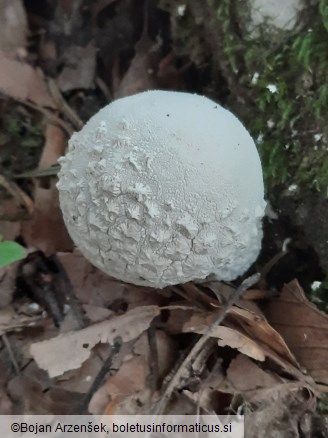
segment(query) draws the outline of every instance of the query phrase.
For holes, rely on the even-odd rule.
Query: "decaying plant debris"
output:
[[[1,232],[5,240],[16,241],[27,249],[27,259],[0,268],[0,413],[71,414],[88,412],[97,414],[162,412],[179,414],[206,413],[246,413],[246,436],[328,436],[326,419],[328,379],[328,317],[306,298],[310,285],[324,280],[319,258],[303,232],[289,220],[270,211],[265,223],[263,249],[257,265],[235,283],[190,283],[158,290],[126,284],[109,277],[90,265],[73,246],[62,220],[56,187],[57,160],[66,149],[67,138],[101,107],[115,98],[154,88],[195,92],[216,99],[236,112],[247,122],[246,112],[256,114],[256,105],[272,109],[273,97],[263,103],[261,93],[257,103],[250,105],[252,91],[245,85],[246,67],[254,68],[254,52],[243,60],[238,44],[231,50],[228,31],[235,32],[239,40],[243,31],[234,21],[227,22],[230,8],[226,1],[210,2],[202,11],[198,0],[176,7],[175,2],[118,0],[38,2],[17,0],[10,5],[16,16],[15,27],[10,20],[0,30],[0,96],[1,132],[0,136]],[[320,129],[323,106],[316,99],[318,119],[309,121],[309,129]],[[222,26],[205,25],[211,7],[217,12]],[[275,168],[280,159],[265,155],[264,160]],[[1,0],[0,23],[10,2]],[[324,6],[325,1],[310,4],[311,12]],[[318,293],[315,298],[322,309],[326,306]],[[312,88],[307,75],[304,79],[307,92]],[[315,79],[321,83],[323,72],[318,70]],[[233,16],[240,14],[240,2],[230,2],[238,6]],[[283,119],[288,120],[288,111],[283,105]],[[286,125],[278,127],[280,133],[286,133]],[[316,208],[316,223],[322,221]],[[258,271],[262,277],[251,283]],[[308,63],[316,62],[311,54]],[[286,248],[285,239],[292,239]]]

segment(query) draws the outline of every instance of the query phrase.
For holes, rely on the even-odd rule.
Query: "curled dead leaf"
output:
[[[221,326],[216,329],[215,335],[219,338],[218,345],[223,347],[226,346],[237,349],[237,350],[246,355],[259,361],[265,361],[265,353],[257,343],[248,337],[241,333],[236,330],[227,327]]]
[[[285,285],[279,298],[270,300],[264,307],[264,312],[270,323],[285,340],[287,344],[301,365],[317,382],[328,386],[328,316],[317,309],[315,305],[309,302],[297,280],[295,280]]]
[[[79,331],[69,332],[60,335],[51,339],[32,344],[30,351],[32,356],[35,360],[39,367],[47,371],[50,377],[58,376],[64,373],[65,371],[79,368],[84,361],[90,356],[92,348],[99,343],[108,343],[112,344],[117,337],[121,338],[124,343],[136,338],[148,328],[153,318],[159,314],[159,308],[156,306],[145,306],[133,309],[123,315],[113,317],[108,320],[90,326]],[[61,360],[57,361],[60,356]]]

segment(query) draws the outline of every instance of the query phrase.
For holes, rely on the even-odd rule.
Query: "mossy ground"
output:
[[[217,5],[216,18],[222,30],[224,45],[223,51],[230,66],[230,73],[239,84],[238,91],[244,98],[247,107],[255,110],[244,112],[242,116],[244,122],[257,142],[263,167],[267,197],[272,200],[277,192],[279,200],[283,191],[292,191],[293,202],[300,203],[314,191],[320,192],[321,197],[328,199],[328,130],[327,125],[328,103],[328,0],[321,0],[314,4],[309,4],[300,17],[300,21],[294,31],[280,35],[269,29],[267,22],[258,31],[258,38],[244,38],[242,26],[236,24],[236,17],[242,22],[246,22],[244,3],[240,0],[234,2],[216,0],[210,3]],[[327,311],[327,298],[328,282],[324,280],[318,290],[310,292],[310,296],[322,310]],[[232,91],[231,101],[237,100],[241,98]],[[322,229],[321,236],[323,240],[326,232]],[[313,214],[320,214],[320,210],[316,210]],[[300,219],[295,218],[296,222],[300,223]]]
[[[304,19],[295,30],[282,36],[268,33],[268,25],[264,24],[262,29],[258,29],[259,36],[255,38],[244,38],[239,35],[232,20],[237,18],[233,14],[243,17],[244,11],[244,2],[230,2],[223,0],[217,2],[217,19],[221,24],[224,42],[224,51],[231,67],[231,74],[236,75],[241,86],[245,88],[245,94],[251,99],[256,110],[247,114],[244,121],[257,141],[262,160],[267,190],[278,184],[292,184],[298,187],[314,188],[323,192],[328,196],[328,154],[326,117],[328,108],[328,0],[323,0],[303,11]]]

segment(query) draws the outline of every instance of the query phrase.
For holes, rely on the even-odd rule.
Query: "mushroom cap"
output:
[[[71,137],[67,154],[61,160],[58,187],[62,212],[69,233],[82,254],[94,265],[109,275],[130,283],[160,288],[197,279],[203,279],[214,273],[219,280],[233,280],[245,272],[257,257],[261,246],[262,232],[261,220],[264,214],[265,203],[261,164],[254,142],[239,120],[231,113],[208,98],[189,93],[160,91],[148,91],[117,100],[102,109],[88,121],[81,131]]]

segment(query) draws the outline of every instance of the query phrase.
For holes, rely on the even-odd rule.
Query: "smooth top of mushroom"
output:
[[[231,280],[242,274],[253,262],[259,253],[262,235],[261,221],[265,208],[261,163],[253,140],[237,118],[212,100],[194,94],[163,91],[149,91],[117,100],[105,107],[89,120],[82,130],[72,136],[66,156],[62,159],[58,186],[64,219],[72,239],[88,260],[106,273],[122,280],[136,284],[159,287],[201,279],[214,272],[218,279]]]

